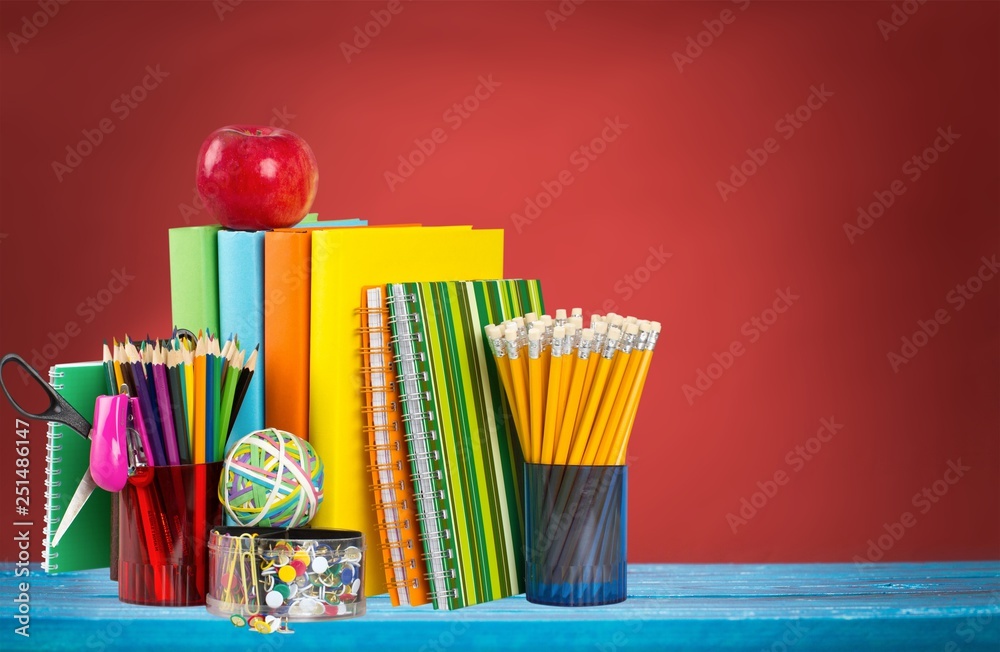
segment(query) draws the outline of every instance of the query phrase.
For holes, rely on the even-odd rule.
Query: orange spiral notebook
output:
[[[363,288],[361,306],[361,342],[364,406],[364,429],[368,443],[373,492],[386,580],[392,605],[419,606],[430,602],[425,574],[422,543],[418,535],[418,520],[410,474],[411,465],[408,458],[391,347],[388,308],[384,294],[384,285]]]

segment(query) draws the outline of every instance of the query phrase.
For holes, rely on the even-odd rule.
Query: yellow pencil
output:
[[[542,381],[541,343],[542,331],[533,328],[528,333],[528,366],[529,388],[529,417],[530,425],[531,459],[536,462],[540,462],[542,453],[543,416]]]
[[[606,339],[609,326],[605,321],[594,321],[594,318],[599,318],[599,315],[593,315],[592,319],[594,334],[594,339],[591,346],[592,355],[589,358],[587,366],[583,392],[580,403],[576,423],[578,424],[582,421],[582,417],[597,368]]]
[[[583,416],[574,436],[568,460],[568,464],[577,465],[581,463],[598,409],[600,405],[606,383],[611,369],[614,356],[622,332],[613,326],[609,331],[608,338],[600,357],[593,385],[588,394],[586,407]]]
[[[521,432],[525,433],[523,437],[529,444],[529,451],[533,450],[530,444],[530,429],[528,417],[528,402],[525,363],[520,354],[518,343],[518,334],[516,330],[509,328],[504,333],[507,357],[509,359],[512,382],[512,387],[514,391],[514,401],[517,406],[519,437]],[[526,458],[526,461],[533,462],[534,460]]]
[[[576,424],[576,417],[582,393],[588,359],[591,354],[591,345],[593,338],[593,331],[585,328],[581,333],[581,338],[573,366],[572,377],[569,390],[569,399],[566,409],[563,422],[560,427],[559,442],[557,453],[557,460],[560,464],[564,463],[568,456]]]
[[[118,343],[114,340],[114,350],[112,358],[117,386],[115,389],[116,393],[118,392],[124,383],[124,379],[121,366],[123,364],[120,353],[120,349]]]
[[[639,330],[637,325],[633,323],[626,323],[625,332],[619,345],[605,391],[605,395],[601,403],[583,458],[583,465],[594,465],[596,460],[604,460],[608,454],[616,427],[617,422],[609,426],[609,421],[619,394],[627,394],[627,389],[622,391],[622,382],[628,366],[634,344]]]
[[[626,406],[638,378],[638,373],[652,328],[644,321],[639,323],[639,333],[633,350],[629,358],[627,367],[614,403],[601,445],[596,457],[596,464],[605,465],[615,465],[618,454],[618,449],[622,440],[619,436],[623,437],[627,426]]]
[[[651,330],[645,348],[640,357],[640,363],[635,380],[632,385],[625,407],[622,420],[615,434],[615,441],[611,448],[611,454],[614,458],[614,464],[621,465],[625,463],[627,447],[637,411],[638,403],[642,393],[661,326],[659,322],[651,322]]]
[[[568,323],[562,327],[564,332],[563,351],[563,355],[567,356],[563,362],[563,372],[560,379],[559,398],[558,409],[556,417],[557,428],[561,429],[561,425],[564,421],[566,408],[568,402],[570,385],[572,371],[578,363],[572,355],[573,341],[575,333],[575,326]],[[565,314],[565,310],[558,310],[557,315],[561,313]]]
[[[549,464],[554,463],[554,455],[557,433],[557,420],[559,393],[563,364],[562,353],[564,330],[561,326],[553,329],[553,336],[550,355],[551,359],[548,378],[543,435],[543,446],[541,462]]]
[[[492,348],[499,372],[514,423],[514,428],[521,446],[522,454],[526,460],[530,455],[530,444],[527,438],[527,433],[522,433],[521,428],[517,427],[519,417],[517,412],[511,378],[509,362],[506,355],[503,339],[503,330],[499,326],[490,325],[486,326],[486,334]]]

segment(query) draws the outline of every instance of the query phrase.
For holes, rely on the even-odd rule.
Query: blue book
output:
[[[264,232],[220,231],[218,235],[218,252],[220,337],[223,341],[232,336],[238,337],[240,348],[249,352],[256,346],[260,346],[255,371],[248,387],[244,401],[236,419],[229,441],[234,441],[253,431],[263,429],[265,424],[264,399]]]

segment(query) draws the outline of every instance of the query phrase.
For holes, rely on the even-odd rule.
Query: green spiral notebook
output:
[[[95,568],[108,568],[110,560],[110,526],[111,518],[110,493],[97,488],[57,545],[51,544],[63,514],[88,468],[90,460],[90,440],[80,436],[66,425],[49,421],[46,449],[46,478],[45,533],[43,556],[43,568],[48,574]],[[57,364],[49,369],[49,384],[86,419],[92,423],[96,398],[106,392],[106,375],[101,361],[70,364]]]
[[[540,283],[536,280],[492,280],[484,281],[407,283],[387,285],[393,348],[415,498],[431,596],[435,608],[455,609],[524,592],[524,547],[521,484],[522,459],[512,419],[492,355],[484,338],[484,326],[531,312],[544,313]]]

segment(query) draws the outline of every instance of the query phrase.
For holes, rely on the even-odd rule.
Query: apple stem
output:
[[[257,137],[258,136],[262,135],[262,131],[258,129],[256,132]]]

